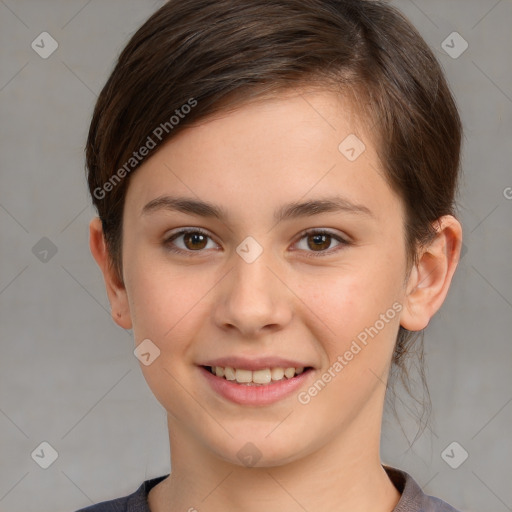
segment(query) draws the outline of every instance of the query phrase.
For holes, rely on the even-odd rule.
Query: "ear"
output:
[[[433,241],[426,247],[421,248],[418,263],[412,269],[406,287],[406,295],[400,321],[401,326],[411,331],[418,331],[424,329],[428,324],[432,316],[436,313],[443,303],[448,292],[452,277],[459,261],[462,242],[462,229],[459,221],[449,214],[438,219],[435,224],[437,235]]]
[[[111,259],[107,249],[100,218],[96,217],[90,223],[89,230],[90,236],[89,240],[91,253],[103,273],[106,289],[111,308],[111,314],[113,319],[117,324],[125,329],[132,329],[132,323],[128,299],[124,284],[120,282],[111,264]]]

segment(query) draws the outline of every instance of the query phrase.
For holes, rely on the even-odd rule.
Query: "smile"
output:
[[[293,367],[284,368],[280,367],[268,368],[252,371],[251,370],[228,367],[214,366],[206,366],[205,368],[214,375],[229,381],[234,381],[239,384],[252,385],[268,385],[274,382],[282,381],[284,379],[291,379],[303,373],[306,368],[302,367],[295,368]]]
[[[313,378],[316,372],[313,367],[270,367],[251,370],[229,366],[212,366],[200,365],[199,370],[208,389],[229,402],[245,406],[268,406],[287,398],[299,392],[302,387]]]

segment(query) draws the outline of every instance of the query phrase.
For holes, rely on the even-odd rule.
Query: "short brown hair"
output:
[[[90,192],[100,217],[113,267],[122,283],[121,237],[123,207],[130,175],[147,157],[131,161],[131,168],[126,167],[134,153],[152,138],[156,148],[187,126],[214,113],[246,102],[250,99],[309,84],[336,88],[342,93],[351,93],[378,137],[377,149],[385,170],[387,182],[403,199],[406,212],[406,243],[409,266],[415,261],[418,245],[428,242],[435,234],[433,223],[441,216],[454,213],[454,201],[457,185],[462,129],[455,103],[438,62],[418,32],[398,10],[378,0],[170,0],[151,16],[132,37],[122,52],[96,103],[86,146],[86,159]],[[401,326],[392,362],[405,370],[403,358],[415,336]],[[160,139],[153,134],[160,127]]]

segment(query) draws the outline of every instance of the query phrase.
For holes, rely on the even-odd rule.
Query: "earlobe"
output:
[[[125,286],[119,279],[112,266],[104,236],[101,221],[97,216],[90,222],[89,229],[89,242],[91,252],[103,275],[104,280],[108,297],[111,307],[111,314],[113,319],[117,324],[125,329],[132,329],[132,324],[128,299]]]
[[[462,241],[462,229],[459,221],[450,215],[445,215],[436,221],[437,237],[427,246],[422,248],[417,263],[412,269],[407,283],[403,309],[400,322],[403,327],[411,331],[418,331],[425,328],[434,314],[438,311],[445,299],[449,289],[453,275],[459,261]]]

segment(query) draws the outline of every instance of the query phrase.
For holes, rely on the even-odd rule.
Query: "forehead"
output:
[[[132,175],[127,199],[141,212],[147,203],[163,195],[164,189],[168,194],[206,199],[212,198],[225,209],[235,208],[237,216],[249,211],[255,212],[273,204],[272,213],[285,202],[289,203],[321,196],[340,194],[353,203],[371,203],[376,212],[383,209],[394,194],[387,185],[371,134],[365,128],[365,123],[349,100],[329,91],[298,90],[246,103],[230,111],[225,111],[200,121],[185,129],[169,140]]]

